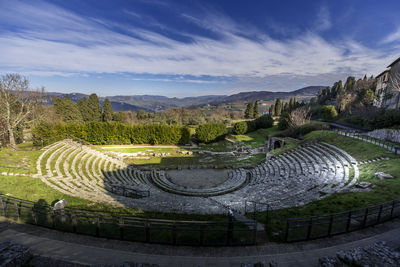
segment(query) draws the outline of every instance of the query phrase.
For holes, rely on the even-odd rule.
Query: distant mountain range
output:
[[[126,111],[131,110],[136,111],[140,109],[150,112],[165,110],[169,108],[192,107],[197,107],[207,105],[215,105],[231,103],[249,102],[258,100],[267,101],[272,101],[278,98],[286,101],[290,98],[295,97],[299,100],[309,101],[312,97],[316,96],[319,90],[326,88],[326,86],[309,86],[294,91],[288,92],[253,91],[249,92],[243,92],[231,95],[210,95],[194,97],[187,97],[181,98],[160,96],[156,95],[130,95],[124,96],[120,95],[107,97],[110,101],[114,111],[118,111],[122,110]],[[73,101],[77,101],[85,97],[88,98],[88,95],[77,93],[73,93],[68,96]],[[65,94],[61,93],[48,93],[50,97],[65,97]],[[100,103],[104,101],[105,97],[100,97]]]

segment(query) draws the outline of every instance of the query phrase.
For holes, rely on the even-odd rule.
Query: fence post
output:
[[[312,228],[312,217],[311,217],[308,224],[307,232],[307,236],[306,238],[307,240],[310,239],[311,232]]]
[[[20,219],[20,210],[19,205],[21,205],[16,202],[14,202],[14,206],[16,214],[17,220],[18,222]]]
[[[96,216],[96,236],[99,237],[100,235],[100,220],[99,216],[100,215]]]
[[[289,230],[289,221],[287,218],[286,223],[287,221],[286,225],[285,240],[285,242],[288,242]]]
[[[395,200],[393,200],[392,203],[391,211],[390,218],[392,219],[393,218],[393,214],[395,205]]]
[[[173,245],[176,245],[177,243],[177,236],[176,225],[174,221],[172,228],[173,240]]]
[[[5,218],[6,213],[5,212],[5,206],[4,206],[2,197],[0,195],[0,203],[2,211],[2,214]]]
[[[381,204],[379,210],[378,217],[377,218],[377,222],[375,223],[379,223],[380,221],[382,211],[383,207],[383,204]]]
[[[148,220],[146,220],[145,223],[145,234],[146,242],[150,242],[150,229]]]
[[[267,205],[266,216],[266,225],[265,223],[266,227],[268,225],[269,215],[269,205]]]
[[[352,211],[349,211],[346,225],[346,232],[349,232],[349,230],[351,223]]]
[[[77,231],[77,227],[76,216],[74,212],[72,210],[70,216],[71,216],[72,230],[75,234]]]
[[[124,240],[124,222],[123,217],[119,216],[118,219],[118,224],[120,236],[121,241],[122,240]]]
[[[333,216],[331,213],[328,229],[328,235],[330,238],[331,234],[333,221]]]
[[[365,227],[368,215],[368,208],[365,209],[365,214],[363,219],[362,228],[364,228]]]
[[[203,245],[204,243],[204,227],[202,224],[200,227],[200,245]]]

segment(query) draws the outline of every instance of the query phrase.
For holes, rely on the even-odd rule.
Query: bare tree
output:
[[[290,113],[290,126],[291,128],[295,128],[303,125],[307,123],[310,119],[310,107],[301,107],[294,110]]]
[[[38,116],[36,106],[41,97],[42,94],[39,90],[35,91],[29,89],[29,82],[26,77],[23,77],[18,74],[8,74],[1,77],[0,82],[0,121],[5,126],[0,128],[0,134],[7,136],[11,148],[16,149],[16,145],[14,133],[17,127],[29,124],[36,120]]]

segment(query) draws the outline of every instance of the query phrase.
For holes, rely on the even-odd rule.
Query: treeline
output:
[[[292,111],[297,108],[305,105],[305,103],[303,102],[301,103],[297,101],[295,97],[291,98],[290,98],[289,102],[287,102],[283,103],[279,98],[276,99],[275,104],[271,105],[269,109],[269,114],[272,116],[280,116],[283,114],[282,113],[286,112],[290,113]]]
[[[41,123],[35,126],[32,130],[32,137],[35,145],[39,145],[46,144],[57,138],[61,139],[68,135],[75,137],[96,145],[127,144],[160,144],[183,145],[190,143],[191,135],[189,128],[180,126],[172,126],[160,124],[130,125],[117,122],[89,122],[85,123]]]
[[[246,119],[250,119],[257,118],[259,115],[259,110],[258,101],[254,101],[256,102],[251,102],[247,104],[245,111],[245,117]]]
[[[64,122],[68,123],[73,122],[77,123],[82,122],[102,122],[121,121],[123,116],[120,112],[118,113],[114,113],[110,102],[107,98],[105,100],[102,107],[98,98],[96,94],[91,94],[88,99],[84,98],[76,102],[76,103],[71,100],[67,94],[64,98],[54,98],[54,111],[57,116]]]

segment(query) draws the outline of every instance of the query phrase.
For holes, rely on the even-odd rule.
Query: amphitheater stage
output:
[[[167,176],[171,181],[172,183],[186,187],[191,188],[200,189],[207,188],[211,188],[219,185],[226,181],[228,177],[229,170],[209,169],[196,169],[190,170],[185,169],[181,170],[174,170],[166,171]]]

